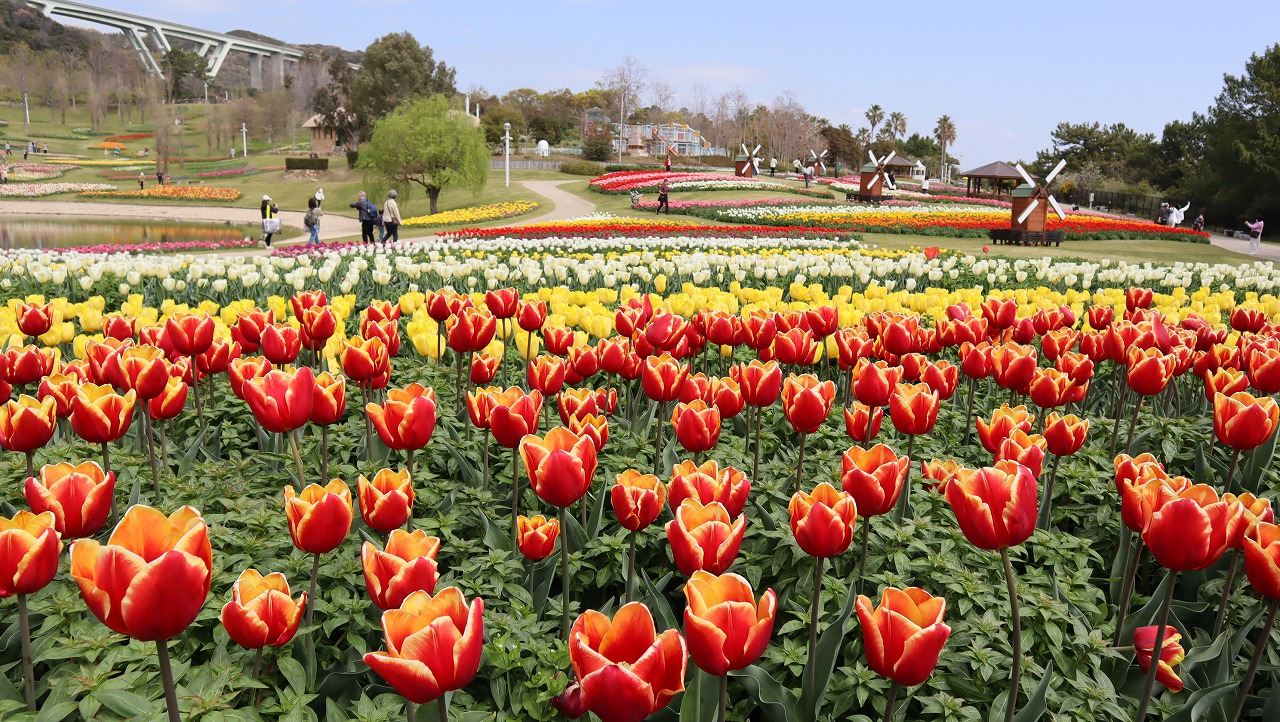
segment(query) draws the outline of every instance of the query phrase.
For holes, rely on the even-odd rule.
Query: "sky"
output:
[[[456,70],[459,90],[480,86],[497,95],[520,87],[585,89],[632,55],[675,90],[678,102],[687,100],[695,83],[702,83],[714,95],[740,86],[753,101],[767,103],[788,90],[813,114],[857,129],[865,124],[864,111],[872,104],[907,115],[909,133],[930,134],[939,116],[949,114],[958,129],[952,152],[966,169],[995,160],[1031,159],[1051,144],[1050,133],[1059,122],[1122,122],[1138,131],[1159,134],[1165,123],[1207,109],[1221,90],[1223,74],[1240,75],[1248,58],[1280,40],[1280,2],[1144,0],[1002,3],[919,0],[913,2],[708,0],[689,2],[569,0],[469,3],[433,0],[380,0],[368,3],[331,0],[210,0],[174,3],[170,0],[88,0],[92,4],[217,31],[248,29],[294,43],[322,43],[360,50],[382,34],[407,30]]]

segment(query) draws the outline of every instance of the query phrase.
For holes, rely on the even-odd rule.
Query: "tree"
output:
[[[348,109],[358,115],[363,130],[407,101],[418,97],[437,94],[451,96],[456,93],[455,82],[456,70],[435,59],[431,47],[420,45],[410,32],[387,34],[372,43],[366,50],[361,63],[361,68],[350,81],[349,94],[351,105]]]
[[[586,130],[583,145],[583,159],[594,161],[607,161],[613,155],[613,140],[611,132],[606,125],[599,123],[593,123]]]
[[[430,203],[430,213],[437,214],[439,194],[448,188],[465,188],[478,195],[487,180],[490,154],[482,134],[471,118],[460,110],[452,108],[444,96],[434,95],[406,101],[374,124],[371,136],[360,152],[359,167],[371,171],[392,184],[416,184],[426,190]]]
[[[170,100],[182,97],[183,81],[190,78],[203,83],[208,79],[208,64],[206,59],[196,52],[174,48],[165,53],[160,62],[167,81],[166,92]]]
[[[934,136],[940,147],[941,164],[939,177],[942,182],[949,181],[950,160],[947,154],[947,148],[956,140],[956,130],[953,120],[947,115],[943,115],[938,120],[934,130]]]
[[[891,137],[895,140],[906,135],[907,127],[907,117],[901,112],[895,111],[890,114],[886,126],[888,129]]]
[[[1037,154],[1035,165],[1036,172],[1047,173],[1062,159],[1066,160],[1069,167],[1078,168],[1093,164],[1107,176],[1125,183],[1135,183],[1144,176],[1156,154],[1156,145],[1153,134],[1140,134],[1121,123],[1104,126],[1097,122],[1075,124],[1060,122],[1051,135],[1052,147]]]
[[[26,96],[32,89],[35,78],[39,73],[40,59],[39,54],[34,51],[24,42],[19,42],[12,45],[8,53],[0,59],[3,64],[4,75],[7,83],[13,86],[20,96]],[[24,114],[23,134],[29,133],[29,122]]]
[[[632,56],[627,56],[621,65],[606,72],[598,85],[603,89],[612,91],[614,102],[619,103],[619,117],[624,124],[630,122],[629,118],[621,117],[627,108],[632,114],[640,108],[640,96],[646,85],[648,70],[639,60]]]
[[[523,121],[519,112],[504,106],[496,106],[484,111],[481,118],[481,123],[486,141],[490,146],[501,144],[504,133],[504,123],[511,123],[514,130],[518,133]]]
[[[272,91],[256,94],[257,107],[253,124],[266,131],[266,137],[274,152],[277,139],[281,133],[288,128],[292,109],[290,90],[283,88],[278,88]]]
[[[881,106],[874,104],[867,109],[864,115],[870,126],[869,133],[871,137],[875,137],[877,126],[885,119],[885,114]]]

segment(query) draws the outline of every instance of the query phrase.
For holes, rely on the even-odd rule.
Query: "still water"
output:
[[[225,241],[257,236],[260,231],[254,227],[241,225],[184,222],[136,221],[105,219],[30,220],[0,215],[0,248],[58,248],[101,244],[120,245],[200,241]]]

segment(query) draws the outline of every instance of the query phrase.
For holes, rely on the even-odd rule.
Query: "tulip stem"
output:
[[[312,626],[313,614],[317,599],[316,596],[318,577],[320,568],[321,554],[314,554],[312,570],[309,591],[307,601],[307,609],[306,624],[308,628]],[[312,633],[309,629],[308,634],[308,638],[312,637]]]
[[[725,722],[726,718],[727,710],[728,691],[727,686],[728,681],[727,674],[720,676],[719,683],[718,722]]]
[[[165,694],[168,722],[181,722],[176,691],[167,644],[167,640],[160,640],[156,642],[158,660]]]
[[[558,511],[560,528],[566,532],[560,535],[560,546],[562,585],[562,599],[561,630],[562,636],[567,642],[569,638],[569,614],[570,592],[569,561],[569,535],[567,531],[567,516],[565,507],[560,507]]]
[[[1133,549],[1132,553],[1126,556],[1124,572],[1124,584],[1118,611],[1118,616],[1115,631],[1115,645],[1120,644],[1124,624],[1129,608],[1135,584],[1137,567],[1140,560],[1143,546],[1140,539],[1132,539]]]
[[[162,421],[159,425],[159,431],[161,446],[161,458],[162,464],[167,471],[169,467],[167,449],[167,434],[166,429],[168,422],[166,421]]]
[[[455,352],[456,364],[456,376],[455,391],[456,395],[455,414],[458,418],[464,418],[466,403],[463,388],[463,354],[460,352]]]
[[[24,690],[28,711],[37,711],[34,670],[31,643],[30,625],[27,602],[25,594],[18,594],[17,598],[21,637],[21,649],[24,680]]]
[[[636,555],[636,532],[632,531],[629,535],[628,568],[625,599],[627,604],[633,601],[633,592],[635,571]]]
[[[761,450],[761,427],[763,411],[763,407],[755,407],[754,442],[754,454],[752,478],[753,482],[758,482],[759,478],[758,468],[759,469]]]
[[[803,694],[803,709],[808,710],[814,709],[814,688],[815,684],[814,671],[818,633],[819,616],[821,611],[821,597],[822,581],[825,559],[818,556],[815,560],[814,586],[811,604],[811,622]]]
[[[1226,479],[1225,489],[1224,493],[1230,493],[1232,489],[1240,455],[1239,449],[1233,449],[1233,451]]]
[[[191,359],[192,385],[191,385],[197,411],[198,421],[202,431],[205,427],[205,422],[203,414],[203,408],[199,385],[199,373],[197,363],[197,357],[192,354]]]
[[[518,448],[512,447],[512,490],[511,517],[513,550],[518,550],[518,536],[519,496],[520,494],[518,468]]]
[[[1135,717],[1135,722],[1145,722],[1147,711],[1156,680],[1161,654],[1178,573],[1177,570],[1170,569],[1168,573],[1169,577],[1169,584],[1160,608],[1156,630],[1155,642],[1144,688]]]
[[[858,576],[854,583],[854,596],[861,594],[862,583],[865,577],[869,543],[870,528],[873,517],[865,517],[862,526],[862,535]]]
[[[664,418],[665,416],[665,402],[658,402],[657,436],[655,444],[654,471],[654,475],[662,475],[662,462],[663,434],[665,426]]]
[[[101,442],[101,448],[103,463],[103,469],[106,476],[111,474],[110,454],[108,442]],[[113,523],[120,518],[118,508],[119,504],[118,495],[113,493],[112,498],[112,519]]]
[[[437,700],[440,722],[449,722],[448,707],[448,699],[446,695],[442,694]]]
[[[908,435],[908,447],[907,451],[908,465],[899,500],[894,511],[894,521],[895,525],[900,525],[902,521],[910,512],[910,486],[912,471],[912,461],[911,457],[913,456],[915,435]]]
[[[799,433],[800,437],[796,471],[796,493],[800,492],[802,483],[807,434]]]
[[[1140,411],[1145,400],[1145,396],[1139,395],[1132,414],[1129,426],[1126,442],[1125,453],[1127,454],[1131,453],[1132,449],[1133,436]]]
[[[964,427],[965,431],[962,446],[967,446],[969,441],[974,423],[973,409],[977,379],[972,377],[969,380],[967,408]]]
[[[1118,432],[1123,412],[1123,408],[1125,397],[1124,388],[1122,379],[1117,379],[1117,387],[1115,407],[1115,417],[1113,423],[1113,431],[1109,447],[1108,457],[1112,459],[1115,455],[1115,449],[1118,438]]]
[[[486,494],[489,492],[490,480],[489,464],[490,432],[485,429],[484,436],[482,461],[483,475],[483,490]]]
[[[329,459],[328,426],[321,426],[321,483],[327,483],[329,479],[328,471]]]
[[[158,504],[160,493],[158,460],[155,451],[154,437],[151,429],[152,421],[149,414],[144,412],[142,415],[143,422],[142,427],[145,435],[148,453],[153,479],[153,494]]]
[[[263,652],[261,646],[255,650],[255,654],[252,675],[252,679],[256,681],[260,675],[263,658]]]
[[[406,716],[407,722],[416,722],[416,705],[412,702],[406,700],[405,704]]]
[[[34,455],[34,451],[32,450],[25,453],[27,477],[30,478],[35,478]]]
[[[1049,480],[1045,490],[1044,498],[1044,502],[1040,510],[1040,515],[1037,524],[1037,529],[1049,530],[1051,523],[1051,510],[1056,477],[1062,456],[1055,455]]]
[[[1224,625],[1226,614],[1240,559],[1240,551],[1230,553],[1232,558],[1228,570],[1211,637],[1215,640],[1222,631]]]
[[[299,448],[298,439],[299,430],[295,429],[287,433],[292,456],[294,460],[295,468],[297,475],[297,484],[296,488],[300,493],[305,486],[303,467]]]
[[[895,682],[891,686],[886,703],[885,713],[883,718],[883,722],[891,722],[894,713],[897,699],[901,686]]]
[[[1000,549],[1009,595],[1012,627],[1012,661],[1010,686],[1005,718],[1006,722],[1010,722],[1014,719],[1019,690],[1022,662],[1022,634],[1019,608],[1016,591],[1016,577],[1010,559],[1007,547]]]
[[[1237,722],[1242,714],[1252,683],[1257,671],[1280,606],[1280,599],[1273,599],[1270,604],[1269,611],[1261,633],[1256,644],[1249,666],[1242,680],[1240,690],[1237,695],[1237,700],[1232,714],[1229,719],[1230,722]],[[1153,658],[1153,669],[1156,665],[1155,662],[1157,658]]]

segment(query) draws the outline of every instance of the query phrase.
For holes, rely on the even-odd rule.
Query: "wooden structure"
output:
[[[752,161],[752,157],[747,155],[739,155],[735,157],[734,166],[735,176],[751,178],[755,176],[755,165]]]
[[[1059,245],[1064,237],[1064,231],[1047,231],[1048,212],[1051,207],[1059,217],[1065,219],[1065,211],[1049,192],[1048,186],[1067,164],[1063,159],[1042,182],[1032,176],[1019,164],[1014,167],[1015,171],[1025,182],[1013,189],[1010,228],[1006,230],[992,230],[990,237],[997,242],[1024,245]]]
[[[996,161],[960,174],[966,179],[966,195],[970,197],[1008,197],[1016,187],[1023,182],[1023,178],[1014,167],[1002,161]],[[984,180],[988,185],[990,190],[984,191]]]

